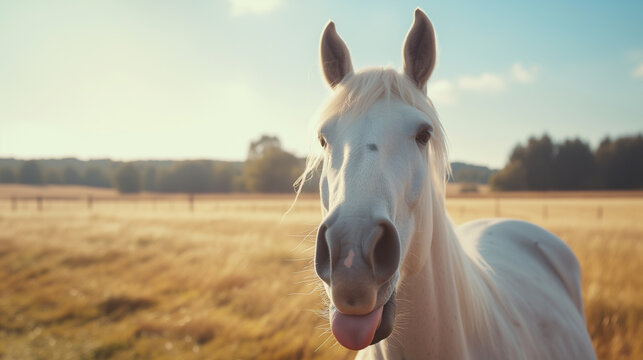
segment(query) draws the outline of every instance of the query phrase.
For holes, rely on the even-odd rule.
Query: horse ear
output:
[[[333,88],[338,84],[348,75],[353,72],[353,69],[348,48],[336,31],[334,22],[330,21],[326,26],[323,32],[320,42],[320,57],[322,69],[327,83]]]
[[[426,91],[426,84],[436,64],[437,52],[435,33],[432,25],[425,13],[416,7],[413,24],[406,37],[403,47],[403,68],[405,73],[421,90]]]

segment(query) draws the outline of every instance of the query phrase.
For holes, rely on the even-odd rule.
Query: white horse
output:
[[[445,181],[449,171],[444,132],[432,103],[426,96],[426,84],[436,62],[436,42],[433,27],[424,13],[416,8],[414,22],[403,44],[403,74],[389,68],[374,68],[354,73],[348,49],[336,32],[334,23],[328,22],[321,39],[321,62],[325,78],[334,91],[319,120],[318,134],[322,149],[319,155],[310,157],[303,179],[322,163],[320,187],[323,218],[317,234],[315,268],[330,298],[330,324],[336,340],[349,349],[360,350],[357,359],[595,359],[595,354],[586,328],[581,294],[579,265],[572,251],[553,234],[537,226],[522,221],[490,219],[471,222],[455,228],[445,211]]]

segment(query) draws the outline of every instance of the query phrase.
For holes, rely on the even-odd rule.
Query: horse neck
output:
[[[398,348],[408,358],[452,358],[465,359],[469,358],[468,350],[473,332],[479,333],[484,328],[490,313],[485,299],[489,298],[488,282],[479,266],[465,253],[447,216],[443,198],[434,198],[430,209],[423,209],[424,213],[432,216],[432,231],[427,231],[421,226],[416,231],[414,241],[431,241],[431,247],[424,263],[420,270],[405,277],[399,287],[397,310],[399,323],[389,345],[391,349]],[[433,239],[426,239],[427,232]]]

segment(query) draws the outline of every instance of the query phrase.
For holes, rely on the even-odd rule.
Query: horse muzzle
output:
[[[315,269],[319,277],[326,284],[332,304],[330,312],[331,328],[338,342],[349,349],[358,350],[382,340],[390,335],[394,326],[395,312],[395,289],[400,259],[400,245],[398,233],[391,221],[385,218],[343,217],[330,215],[320,226],[317,237],[315,260]]]

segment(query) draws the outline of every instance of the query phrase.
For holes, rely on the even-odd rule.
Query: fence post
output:
[[[11,199],[12,207],[12,211],[17,211],[17,198],[14,196],[12,196]]]
[[[194,196],[193,194],[189,194],[189,204],[190,212],[193,212],[194,210]]]
[[[87,207],[90,212],[92,209],[93,201],[93,197],[90,193],[90,195],[88,195],[87,200]]]
[[[547,205],[543,205],[543,209],[542,212],[543,218],[545,221],[548,220],[548,207]]]
[[[43,197],[39,195],[36,199],[37,203],[37,207],[40,212],[43,210]]]
[[[597,209],[597,216],[598,220],[602,220],[603,218],[603,206],[601,205],[599,205]]]
[[[495,199],[495,217],[500,217],[500,200],[497,196]]]

